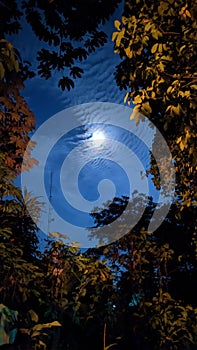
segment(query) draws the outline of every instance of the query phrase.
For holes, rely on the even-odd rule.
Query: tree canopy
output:
[[[20,33],[21,28],[21,19],[24,14],[26,21],[31,27],[35,36],[39,39],[43,46],[36,52],[38,64],[38,73],[42,78],[49,79],[55,73],[59,78],[58,86],[63,90],[69,90],[74,87],[74,80],[82,76],[83,70],[80,66],[80,62],[84,60],[99,47],[104,45],[107,40],[107,34],[100,28],[109,18],[113,13],[121,0],[109,0],[106,4],[106,1],[85,0],[63,1],[58,0],[50,1],[49,0],[39,1],[26,0],[19,2],[17,0],[11,1],[6,1],[2,0],[0,4],[1,14],[1,25],[0,29],[1,35]]]
[[[117,31],[112,34],[115,45],[115,52],[119,54],[122,59],[116,70],[116,80],[121,89],[129,89],[125,96],[125,101],[132,101],[135,106],[131,118],[135,118],[136,110],[147,116],[157,126],[164,136],[172,153],[176,168],[177,184],[177,195],[181,200],[181,204],[188,206],[192,205],[196,206],[196,181],[197,159],[195,143],[196,133],[196,99],[197,79],[195,54],[196,50],[196,3],[188,1],[161,1],[157,2],[140,0],[133,3],[126,1],[121,23],[117,20],[115,24]]]

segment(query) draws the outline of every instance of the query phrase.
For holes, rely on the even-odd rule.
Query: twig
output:
[[[181,33],[175,32],[166,32],[161,30],[162,34],[165,35],[181,35]]]
[[[195,82],[197,82],[197,79],[195,79],[186,84],[181,87],[184,88],[194,83]]]

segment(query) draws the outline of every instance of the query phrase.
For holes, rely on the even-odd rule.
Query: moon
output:
[[[93,132],[91,138],[92,143],[93,141],[94,146],[100,147],[105,142],[106,138],[106,136],[104,132],[100,130],[97,130]]]

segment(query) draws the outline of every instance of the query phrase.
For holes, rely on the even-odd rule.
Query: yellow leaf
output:
[[[157,50],[158,44],[157,43],[153,45],[151,49],[151,53],[155,53]]]
[[[128,58],[132,58],[133,56],[133,54],[132,49],[131,51],[129,47],[125,49],[125,52]]]
[[[142,102],[142,97],[141,99],[140,95],[136,95],[138,96],[134,97],[134,102],[133,100],[134,104],[138,104]]]
[[[130,116],[130,120],[134,120],[135,119],[137,114],[138,114],[139,106],[135,106]]]
[[[186,9],[185,14],[186,16],[190,18],[191,18],[191,15],[189,11],[187,10]]]
[[[2,80],[3,79],[5,74],[5,70],[3,65],[1,61],[0,63],[0,80]]]
[[[100,277],[103,282],[104,280],[105,282],[106,278],[105,274],[101,271],[100,272]]]
[[[169,94],[173,88],[171,85],[169,88],[168,86],[167,93],[168,94]]]
[[[181,53],[184,49],[185,47],[186,49],[186,45],[184,45],[180,48],[179,52]]]
[[[177,139],[176,143],[179,144],[181,142],[182,138],[182,136],[181,136]]]
[[[128,22],[128,19],[124,16],[122,16],[122,22],[125,26]]]
[[[149,22],[145,25],[145,29],[144,27],[145,31],[149,31],[150,27],[151,29],[152,24],[153,23]]]
[[[118,36],[119,32],[113,32],[112,37],[112,41],[115,41],[117,37],[117,34]]]
[[[168,8],[169,4],[167,2],[161,1],[159,6],[158,7],[158,13],[161,17],[164,13],[164,10],[165,12]]]
[[[150,114],[152,111],[152,107],[151,109],[150,105],[148,101],[142,104],[142,110],[141,108],[142,112],[148,113],[146,114]]]
[[[159,44],[158,47],[158,52],[161,53],[163,49],[162,44]]]
[[[42,346],[43,350],[46,350],[47,349],[46,345],[43,341],[39,340],[39,345]]]
[[[183,151],[185,147],[184,142],[182,140],[180,143],[180,147],[181,151]]]
[[[157,40],[158,40],[158,37],[163,35],[162,34],[161,32],[157,30],[153,30],[152,33],[152,37]]]
[[[138,126],[140,119],[139,114],[136,114],[135,118],[135,122],[136,126]]]
[[[124,30],[122,30],[122,31],[118,33],[116,40],[116,45],[119,46],[124,35]]]
[[[179,115],[180,111],[181,111],[181,107],[179,103],[176,108],[176,106],[172,106],[172,108],[171,109],[173,114],[178,115]]]
[[[30,316],[32,321],[36,323],[37,323],[39,318],[38,319],[38,315],[32,310],[29,310],[28,312]]]
[[[114,24],[115,28],[120,31],[120,25],[121,25],[120,21],[116,20],[115,19]]]
[[[126,103],[129,93],[127,92],[124,98],[124,103]]]

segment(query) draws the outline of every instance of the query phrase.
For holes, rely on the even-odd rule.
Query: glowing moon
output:
[[[95,141],[100,140],[98,141],[102,140],[105,140],[105,135],[103,131],[95,131],[92,135],[92,140]]]
[[[104,132],[100,130],[95,130],[97,131],[94,131],[91,137],[91,139],[95,146],[99,146],[98,147],[102,145],[104,142],[106,138],[106,136]]]

